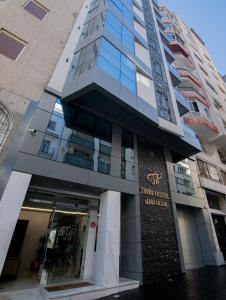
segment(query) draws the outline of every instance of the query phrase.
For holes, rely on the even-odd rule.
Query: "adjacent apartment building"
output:
[[[185,43],[187,31],[194,40],[193,46],[206,51],[196,34],[188,28],[164,7],[160,7],[155,0],[68,0],[61,4],[57,1],[20,1],[3,1],[1,12],[0,51],[1,77],[0,81],[1,119],[0,129],[1,137],[0,210],[0,267],[3,291],[7,291],[7,280],[14,279],[18,289],[22,288],[20,281],[30,288],[38,283],[45,296],[52,299],[62,297],[59,286],[71,284],[68,298],[77,293],[75,287],[83,285],[82,293],[90,293],[96,298],[122,290],[134,288],[140,285],[174,276],[188,269],[209,265],[217,266],[224,264],[223,249],[216,228],[219,220],[219,230],[223,230],[224,205],[223,162],[225,132],[221,121],[224,115],[215,109],[212,90],[207,91],[202,74],[198,75],[197,62],[193,62],[193,53]],[[195,157],[208,142],[215,141],[214,156],[202,153]],[[181,35],[181,41],[169,40],[175,33],[168,31],[169,22],[175,22],[175,28]],[[220,92],[210,78],[205,84]],[[215,100],[225,105],[220,93]],[[197,110],[202,103],[205,116]],[[215,198],[216,193],[220,196],[218,204]],[[194,94],[190,101],[188,91]],[[197,163],[200,168],[200,177],[197,172]],[[216,77],[221,80],[214,67]],[[212,119],[208,119],[207,113],[211,114]],[[184,62],[192,68],[185,68]],[[225,87],[219,83],[223,92]]]
[[[174,170],[175,180],[171,185],[171,189],[175,192],[173,200],[178,208],[178,227],[184,262],[185,269],[193,268],[211,263],[211,252],[214,251],[215,259],[222,262],[226,257],[225,201],[226,189],[226,90],[224,82],[212,62],[204,43],[194,30],[187,27],[180,18],[162,5],[159,10],[164,28],[164,33],[167,35],[168,41],[167,45],[173,53],[174,59],[173,64],[179,74],[181,81],[177,86],[177,91],[185,97],[189,105],[189,111],[183,117],[184,123],[194,130],[201,144],[202,151],[195,156],[191,157],[174,165]],[[200,207],[203,211],[203,214],[207,216],[206,220],[209,228],[208,232],[203,233],[203,222],[200,217]],[[209,234],[213,235],[211,247],[206,247],[209,238]],[[224,259],[222,260],[223,253]]]

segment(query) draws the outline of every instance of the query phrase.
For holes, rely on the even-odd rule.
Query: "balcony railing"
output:
[[[177,87],[177,90],[180,92],[186,97],[192,99],[190,98],[194,98],[198,100],[208,107],[210,106],[209,100],[202,94],[196,89],[192,87]]]
[[[185,77],[190,79],[193,82],[199,87],[201,88],[201,86],[202,86],[200,81],[189,69],[185,68],[177,68],[177,70],[178,70],[181,77]]]
[[[94,149],[94,142],[87,139],[83,137],[78,136],[75,134],[71,134],[71,142],[91,149]]]

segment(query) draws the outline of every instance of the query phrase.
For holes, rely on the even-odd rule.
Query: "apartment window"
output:
[[[218,182],[222,183],[222,179],[221,179],[219,171],[216,167],[207,163],[203,161],[198,159],[197,161],[199,169],[200,175],[201,176],[205,177]]]
[[[209,81],[206,80],[206,83],[209,88],[213,91],[216,92],[214,93],[218,95],[217,91],[215,89],[209,82]]]
[[[4,143],[9,132],[10,128],[10,116],[7,110],[0,104],[0,145],[1,147]]]
[[[208,74],[206,70],[201,66],[199,64],[199,67],[203,73],[207,76],[208,76]]]
[[[133,14],[127,9],[125,5],[123,5],[121,1],[117,0],[110,0],[110,5],[112,5],[122,17],[123,19],[127,24],[129,28],[133,28]],[[128,0],[127,3],[128,5]]]
[[[56,128],[56,122],[51,120],[50,122],[49,120],[48,129],[49,129],[54,131]]]
[[[43,5],[38,2],[34,0],[30,1],[29,1],[25,4],[24,9],[36,17],[40,20],[43,20],[46,15],[48,14],[49,10],[43,6]]]
[[[14,35],[3,29],[0,29],[0,53],[6,56],[11,59],[16,60],[16,59],[22,51],[27,43]]]
[[[225,90],[223,88],[222,89],[220,85],[218,85],[219,88],[222,93],[226,94]]]

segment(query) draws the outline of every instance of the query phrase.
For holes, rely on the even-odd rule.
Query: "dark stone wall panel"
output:
[[[142,139],[138,137],[138,157],[139,173],[140,195],[141,232],[142,256],[143,278],[143,282],[147,283],[167,278],[180,272],[180,268],[179,257],[173,213],[170,199],[161,198],[141,193],[142,187],[154,191],[160,191],[166,193],[170,196],[170,192],[163,148],[157,145],[148,143]],[[153,185],[146,180],[146,175],[157,171],[161,173],[162,178],[158,185]],[[156,201],[161,201],[168,206],[164,207],[156,205],[149,205],[145,204],[145,199],[152,199]]]

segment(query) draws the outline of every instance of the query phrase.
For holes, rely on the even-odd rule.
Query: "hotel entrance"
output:
[[[86,246],[91,245],[94,253],[95,242],[95,238],[97,227],[97,216],[99,203],[99,199],[91,199],[62,194],[58,194],[47,191],[39,191],[30,189],[27,194],[21,210],[6,259],[1,278],[0,287],[4,290],[13,289],[18,290],[26,288],[32,288],[40,284],[47,287],[61,285],[86,280],[87,256],[91,265],[92,263],[89,255],[90,249]]]
[[[50,217],[49,226],[45,248],[42,268],[41,273],[41,284],[49,284],[61,282],[72,281],[76,279],[82,278],[83,262],[84,264],[83,253],[85,245],[84,243],[87,238],[88,213],[74,210],[67,203],[65,207],[59,206],[54,207],[53,211]]]

